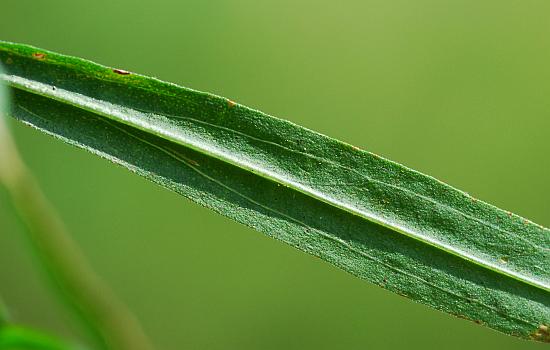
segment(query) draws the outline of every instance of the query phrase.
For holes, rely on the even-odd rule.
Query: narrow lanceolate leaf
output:
[[[22,122],[110,160],[219,213],[327,261],[355,275],[426,305],[519,337],[549,341],[550,307],[550,233],[548,229],[476,199],[437,180],[375,155],[288,122],[242,106],[227,99],[181,87],[143,76],[23,45],[0,42],[0,59],[8,72],[0,77],[12,88],[14,106],[10,114]]]

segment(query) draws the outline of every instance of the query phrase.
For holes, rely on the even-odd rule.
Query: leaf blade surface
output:
[[[1,77],[13,88],[15,107],[12,113],[15,118],[73,144],[98,154],[220,213],[332,263],[358,276],[441,310],[480,322],[500,331],[525,337],[544,338],[544,327],[549,324],[549,288],[550,235],[548,229],[480,201],[437,180],[370,153],[282,120],[245,107],[223,98],[81,60],[18,44],[1,43],[0,60],[7,63],[8,73]]]

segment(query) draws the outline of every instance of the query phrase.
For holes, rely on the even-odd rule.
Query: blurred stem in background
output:
[[[0,185],[4,186],[20,218],[26,227],[30,241],[42,265],[66,302],[73,308],[83,321],[101,349],[124,350],[152,350],[152,346],[135,317],[117,299],[109,288],[93,271],[68,233],[63,223],[43,193],[21,158],[9,131],[3,114],[2,91],[0,91]],[[2,305],[0,301],[0,324],[2,317]]]

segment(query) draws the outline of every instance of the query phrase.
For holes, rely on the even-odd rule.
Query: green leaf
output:
[[[117,69],[19,44],[0,42],[0,58],[8,72],[0,77],[13,88],[14,107],[10,114],[22,122],[121,165],[208,208],[329,262],[355,275],[419,302],[506,333],[524,338],[549,341],[550,309],[550,230],[476,199],[439,181],[373,154],[222,98]]]
[[[76,350],[82,348],[70,347],[51,337],[25,328],[13,326],[0,328],[0,349],[5,350]]]

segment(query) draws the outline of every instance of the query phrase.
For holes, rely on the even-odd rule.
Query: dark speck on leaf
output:
[[[39,60],[44,60],[46,58],[46,54],[42,53],[39,53],[37,52],[32,54],[33,57]]]
[[[120,69],[113,69],[113,72],[121,75],[129,75],[130,73],[130,72]]]

